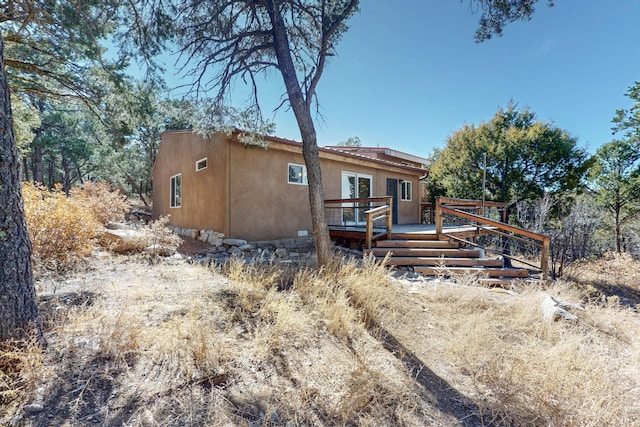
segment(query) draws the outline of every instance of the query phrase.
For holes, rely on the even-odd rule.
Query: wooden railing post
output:
[[[443,222],[442,212],[441,207],[441,198],[436,196],[435,217],[436,235],[438,236],[442,234]]]
[[[365,213],[366,219],[366,245],[367,249],[371,249],[372,245],[373,225],[372,215],[369,213]]]
[[[393,204],[393,197],[388,197],[387,204],[389,208],[388,213],[386,218],[387,238],[387,239],[391,239],[392,232],[393,218],[392,219],[393,212],[392,208]]]
[[[549,272],[549,264],[550,244],[550,240],[547,236],[542,242],[541,255],[541,265],[542,277],[544,281],[548,280]]]

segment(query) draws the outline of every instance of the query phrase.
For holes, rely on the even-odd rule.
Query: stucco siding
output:
[[[270,141],[268,149],[246,147],[224,134],[215,134],[209,141],[189,131],[164,133],[153,173],[154,193],[154,217],[171,214],[171,224],[186,228],[211,229],[222,232],[228,237],[241,238],[251,241],[290,238],[313,234],[308,195],[308,186],[288,182],[288,164],[304,165],[300,145],[283,140]],[[320,150],[320,158],[326,199],[342,199],[342,174],[346,172],[371,176],[372,196],[387,196],[387,178],[412,182],[413,192],[411,201],[398,201],[398,224],[419,223],[419,178],[423,171],[353,156],[347,156],[327,150]],[[178,173],[182,175],[182,199],[180,208],[170,208],[170,178]],[[195,162],[207,157],[207,168],[197,173]],[[398,186],[398,196],[402,192]]]
[[[211,139],[207,140],[191,132],[169,132],[162,135],[162,142],[159,148],[158,157],[153,176],[154,190],[154,217],[171,214],[170,224],[180,227],[217,230],[227,232],[227,210],[228,146],[223,137],[218,135]],[[170,208],[170,178],[181,173],[181,207]],[[207,158],[207,168],[196,172],[195,162]]]
[[[273,149],[247,148],[232,142],[230,149],[231,178],[230,183],[230,236],[249,240],[267,240],[298,237],[298,231],[312,235],[309,201],[308,196],[308,186],[288,183],[288,163],[304,165],[302,155]]]

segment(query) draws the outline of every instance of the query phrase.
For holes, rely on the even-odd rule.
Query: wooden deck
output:
[[[395,224],[392,227],[392,238],[404,238],[409,239],[411,238],[429,240],[437,240],[441,237],[437,235],[435,224],[405,224],[401,225]],[[366,235],[366,226],[340,226],[330,225],[329,230],[332,238],[342,238],[358,240],[364,240]],[[461,238],[466,238],[478,236],[479,234],[476,227],[468,226],[445,226],[443,229],[443,234],[451,234]],[[382,233],[386,230],[379,228],[374,228],[374,234]],[[483,234],[481,230],[480,234]]]
[[[340,214],[331,216],[335,225],[328,225],[331,238],[339,244],[347,244],[351,247],[362,247],[366,253],[374,253],[377,258],[383,252],[425,256],[411,256],[411,261],[399,256],[392,256],[390,264],[405,265],[410,261],[417,266],[432,262],[428,255],[433,255],[443,242],[456,243],[461,254],[466,256],[463,246],[478,247],[477,237],[490,234],[528,245],[539,249],[540,257],[540,267],[504,252],[499,254],[501,259],[507,258],[526,264],[541,272],[543,280],[548,278],[549,262],[550,238],[506,223],[506,203],[499,202],[437,197],[435,207],[435,224],[414,224],[392,225],[392,197],[325,200],[325,207]],[[370,208],[364,212],[364,218],[360,215],[355,216],[351,211],[343,211],[348,204],[355,207],[365,204]],[[346,225],[342,222],[347,212],[346,218],[364,220],[362,225]],[[462,260],[452,260],[465,268],[470,265],[465,257],[464,264]],[[475,253],[469,262],[477,263]],[[496,220],[496,214],[500,215],[500,220]],[[446,221],[456,225],[445,225]],[[377,247],[386,248],[380,252]],[[483,255],[482,259],[491,261]],[[328,208],[326,204],[335,205]],[[406,250],[409,246],[414,250]],[[493,211],[487,213],[487,208]],[[442,251],[441,258],[446,253]],[[434,259],[438,261],[440,257]]]

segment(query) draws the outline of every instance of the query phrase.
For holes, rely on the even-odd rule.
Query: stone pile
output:
[[[210,260],[221,263],[231,257],[236,257],[259,262],[300,263],[310,262],[315,253],[313,240],[309,237],[264,241],[248,242],[242,239],[225,238],[224,234],[211,230],[200,230],[172,227],[173,231],[180,235],[203,241],[213,245],[208,251],[198,256],[192,257],[196,261],[206,262]]]

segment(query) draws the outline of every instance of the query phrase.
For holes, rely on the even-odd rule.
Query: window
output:
[[[177,208],[181,207],[181,174],[170,177],[170,208]]]
[[[307,185],[308,183],[306,166],[302,165],[294,164],[288,164],[288,183],[292,184]]]
[[[196,169],[196,171],[200,171],[206,169],[208,166],[208,161],[206,157],[205,158],[198,160],[195,165]]]
[[[400,180],[401,186],[401,200],[404,201],[411,201],[412,199],[412,182],[410,181]]]
[[[350,172],[342,172],[342,199],[370,198],[372,194],[372,176]],[[342,223],[345,225],[360,225],[365,223],[365,211],[371,208],[368,202],[348,202],[342,204]]]

